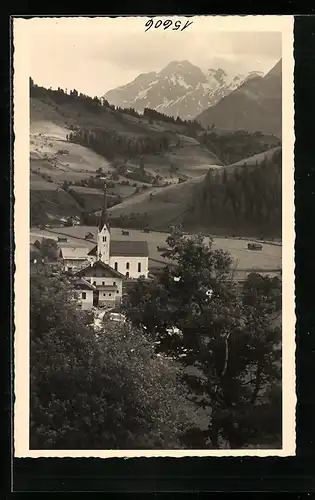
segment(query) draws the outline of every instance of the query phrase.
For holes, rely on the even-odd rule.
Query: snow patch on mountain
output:
[[[188,61],[173,61],[158,73],[154,72],[139,75],[133,82],[108,92],[104,96],[110,103],[120,107],[133,108],[142,113],[145,107],[150,107],[171,116],[179,116],[184,119],[193,119],[203,111],[214,105],[221,99],[235,90],[249,78],[261,78],[263,73],[253,71],[246,75],[227,74],[222,68],[210,68],[202,70]]]
[[[183,77],[181,76],[179,76],[177,80],[177,83],[187,89],[192,89],[192,86],[186,83]]]

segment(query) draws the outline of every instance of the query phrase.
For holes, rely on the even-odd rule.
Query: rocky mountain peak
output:
[[[187,60],[169,62],[161,71],[139,75],[135,80],[126,85],[107,92],[104,96],[110,103],[125,108],[134,108],[141,113],[146,106],[171,116],[179,116],[183,119],[193,119],[203,111],[216,103],[226,95],[232,92],[247,79],[250,75],[228,75],[223,68],[210,68],[204,71]],[[250,74],[257,74],[255,71]]]

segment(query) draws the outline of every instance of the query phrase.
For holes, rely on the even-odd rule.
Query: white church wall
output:
[[[147,279],[148,273],[148,257],[140,257],[136,256],[136,257],[132,256],[128,257],[122,256],[110,256],[109,266],[116,270],[125,276],[129,273],[130,278],[138,278],[141,276],[145,276]],[[117,266],[114,265],[117,263]]]

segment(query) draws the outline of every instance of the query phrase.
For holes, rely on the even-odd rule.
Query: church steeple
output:
[[[107,209],[107,193],[106,182],[106,178],[102,178],[104,179],[104,186],[103,201],[103,205],[100,218],[99,220],[99,224],[98,226],[100,232],[106,224],[106,226],[109,232],[109,229],[110,231],[109,224]]]
[[[109,264],[110,252],[110,230],[107,211],[107,200],[106,183],[105,179],[104,185],[104,189],[103,206],[100,218],[98,227],[97,242],[97,259],[102,261],[107,264]]]

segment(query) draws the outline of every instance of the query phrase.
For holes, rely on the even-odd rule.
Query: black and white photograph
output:
[[[173,16],[163,17],[37,17],[14,20],[15,234],[15,454],[24,457],[230,456],[237,455],[281,456],[295,455],[295,398],[294,233],[293,16]]]

